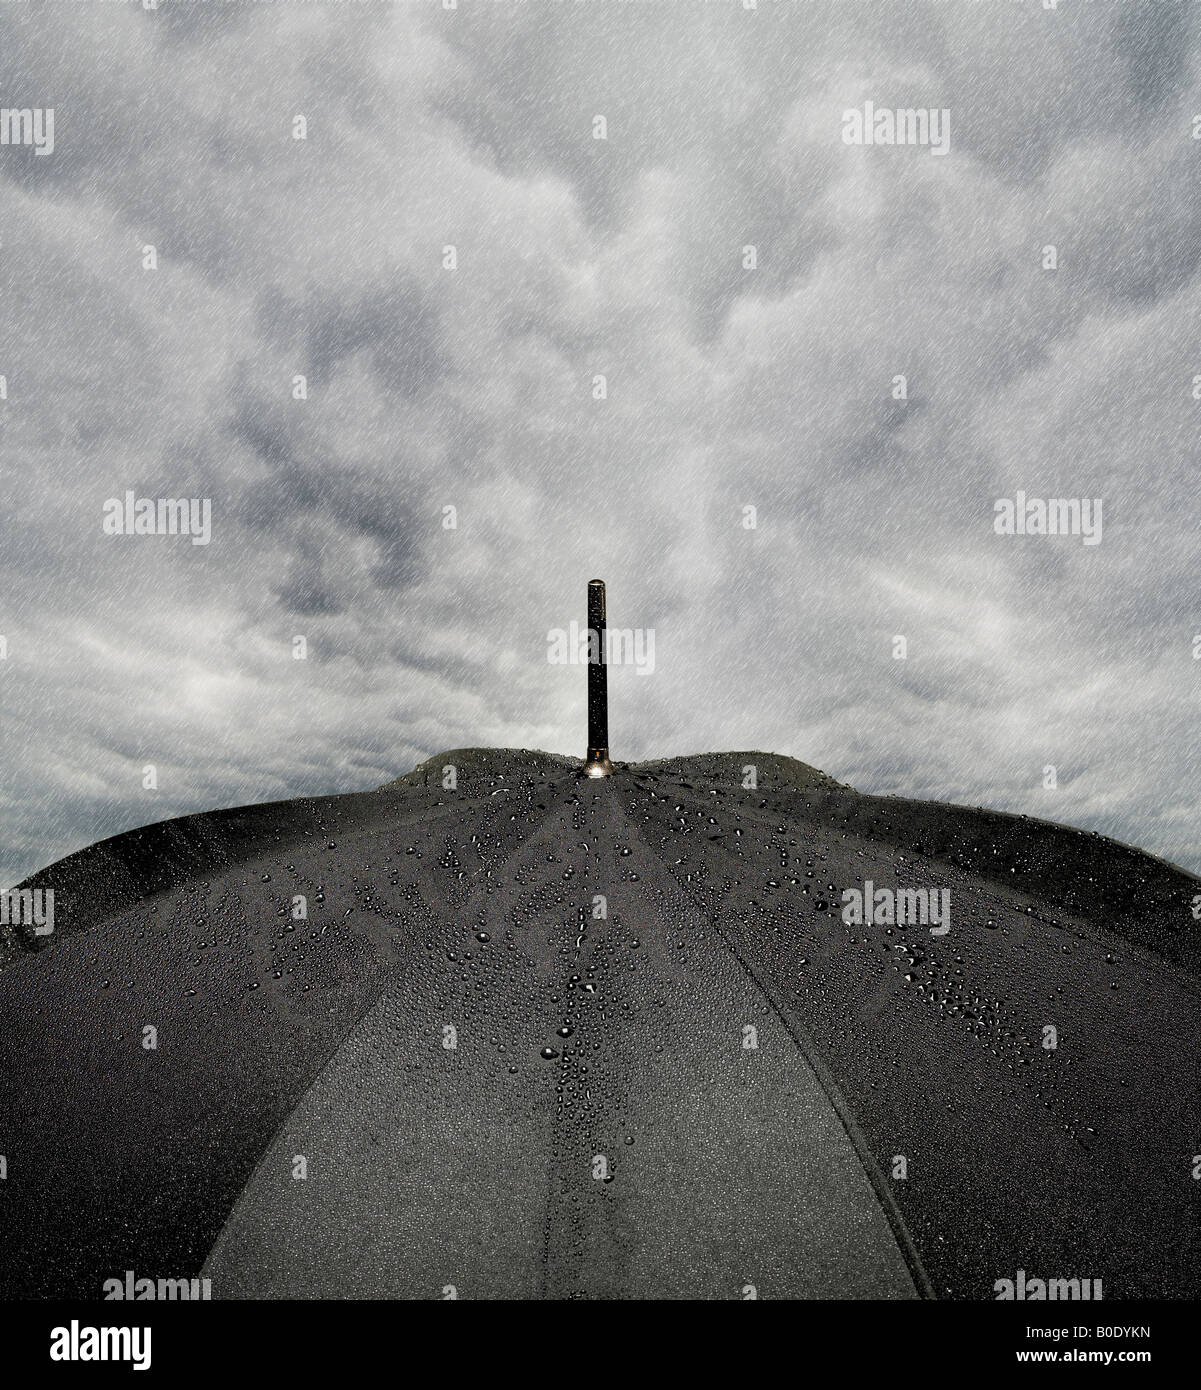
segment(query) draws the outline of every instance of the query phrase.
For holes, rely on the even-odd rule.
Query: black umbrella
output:
[[[1193,875],[1111,840],[1023,817],[861,794],[788,757],[742,752],[615,766],[606,747],[603,585],[590,585],[589,743],[585,762],[539,753],[472,749],[444,753],[376,792],[299,800],[188,817],[108,839],[35,875],[9,897],[11,959],[0,973],[0,1151],[5,1157],[0,1290],[5,1296],[549,1298],[951,1297],[1184,1298],[1201,1293],[1197,1192],[1199,1021]],[[54,931],[33,920],[45,889],[53,889]]]

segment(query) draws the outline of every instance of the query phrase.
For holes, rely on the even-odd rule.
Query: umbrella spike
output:
[[[608,747],[608,713],[606,647],[606,593],[604,580],[594,579],[589,581],[587,591],[587,614],[589,641],[587,676],[588,740],[583,775],[590,777],[608,776],[612,771]]]

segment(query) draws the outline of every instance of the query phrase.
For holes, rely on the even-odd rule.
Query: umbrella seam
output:
[[[373,1012],[382,1007],[389,997],[389,991],[396,983],[395,977],[384,976],[382,990],[345,1031],[318,1069],[314,1072],[295,1102],[282,1117],[265,1144],[245,1183],[233,1201],[203,1261],[202,1271],[208,1267],[209,1262],[244,1201],[248,1201],[250,1192],[260,1171],[266,1164],[273,1150],[296,1116],[337,1062],[348,1042]],[[502,863],[506,863],[544,835],[553,810],[565,810],[568,802],[557,807],[549,808],[541,823]],[[544,1243],[549,1242],[549,1213],[554,1167],[548,1167],[547,1209],[548,1213]],[[437,920],[437,910],[432,901],[424,901],[422,907],[428,921]],[[436,895],[436,883],[427,874],[425,886],[431,899]],[[545,1263],[542,1275],[542,1294],[547,1298]],[[454,911],[444,898],[443,905],[450,914]],[[486,895],[486,890],[482,888],[474,891]]]
[[[209,877],[222,877],[234,871],[277,859],[280,854],[304,846],[307,837],[302,836],[275,845],[268,851],[209,865],[188,873],[164,887],[128,903],[116,906],[82,927],[65,927],[51,946],[66,938],[82,938],[120,917]],[[416,811],[386,825],[364,825],[345,837],[345,845],[355,844],[361,839],[398,826],[436,824],[491,801],[491,794],[474,798],[433,814]],[[6,960],[0,960],[0,970],[23,959],[40,956],[47,948],[47,944],[31,945],[23,933],[10,928],[3,940],[13,939],[19,949]],[[132,829],[76,852],[81,855],[128,834],[135,834],[192,819],[191,815]],[[53,870],[57,865],[51,864],[26,880],[20,887]],[[199,812],[192,815],[199,817],[215,814],[211,812]],[[265,806],[283,803],[261,803]]]
[[[860,1162],[890,1227],[920,1297],[931,1301],[937,1297],[903,1217],[887,1187],[874,1157],[868,1149],[865,1137],[847,1108],[832,1076],[811,1046],[807,1046],[807,1036],[785,1016],[771,993],[723,929],[719,915],[710,913],[689,886],[681,882],[673,871],[672,876],[680,890],[689,898],[700,915],[708,920],[780,1022],[811,1070],[839,1121]],[[627,816],[632,829],[650,853],[662,861],[662,857],[645,837],[635,822]]]
[[[1056,903],[1055,909],[1062,922],[1046,915],[1036,907],[1026,915],[1048,927],[1059,931],[1070,930],[1080,932],[1095,947],[1106,950],[1120,950],[1134,956],[1145,969],[1167,970],[1184,992],[1201,1001],[1201,986],[1193,969],[1185,961],[1177,960],[1098,921],[1096,915],[1085,915]],[[1007,906],[1024,909],[1040,901],[1034,895],[980,870],[973,870],[981,888],[990,890]],[[815,828],[832,830],[848,843],[878,850],[882,842],[854,830],[827,826],[814,820]],[[913,859],[948,866],[961,873],[966,872],[949,857],[913,849]],[[771,823],[776,818],[760,815],[754,818],[761,824]],[[796,812],[781,809],[780,814],[797,819]],[[699,809],[709,809],[704,801],[694,798]],[[748,809],[738,806],[739,815],[748,815]],[[1058,829],[1065,828],[1053,822],[1042,822]],[[718,846],[719,852],[730,853],[724,846]],[[753,818],[756,808],[751,808],[749,813]]]

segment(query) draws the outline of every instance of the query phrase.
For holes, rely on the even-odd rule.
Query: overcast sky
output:
[[[615,758],[756,747],[797,756],[861,790],[988,805],[1096,828],[1200,870],[1198,453],[1201,361],[1201,165],[1198,15],[1188,2],[973,0],[908,3],[461,3],[127,4],[0,6],[0,106],[55,110],[54,152],[0,146],[0,461],[3,681],[0,884],[118,830],[218,806],[375,787],[438,750],[476,744],[584,752],[583,673],[548,661],[548,630],[582,618],[586,580],[607,579],[611,624],[655,630],[655,672],[611,672],[611,739]],[[995,534],[994,501],[1027,496],[1103,499],[1103,538]],[[210,499],[212,538],[105,535],[104,502],[125,496]],[[845,110],[949,110],[950,149],[844,144]]]

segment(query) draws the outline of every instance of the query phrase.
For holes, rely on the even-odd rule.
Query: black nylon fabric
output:
[[[0,1149],[7,1157],[0,1295],[97,1297],[110,1276],[211,1277],[214,1296],[581,1297],[994,1297],[994,1282],[1015,1277],[1104,1280],[1105,1296],[1196,1297],[1199,1246],[1191,1163],[1199,1104],[1193,877],[1127,847],[1035,821],[858,795],[803,765],[748,752],[642,765],[593,783],[553,756],[457,749],[377,792],[217,813],[117,837],[39,873],[31,883],[64,886],[53,939],[10,943],[18,953],[0,973]],[[951,931],[843,922],[841,893],[868,880],[883,888],[950,889]],[[308,920],[291,917],[293,895],[306,895]]]

